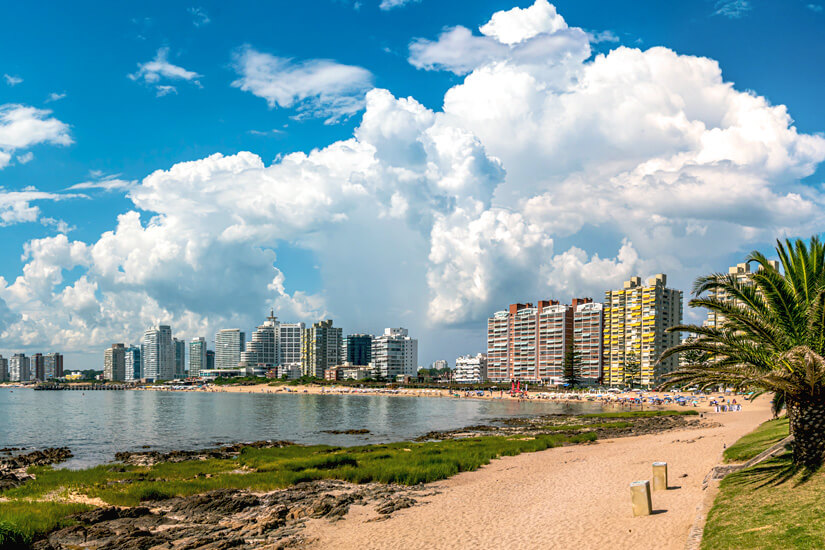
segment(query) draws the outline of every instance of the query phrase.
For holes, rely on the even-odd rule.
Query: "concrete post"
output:
[[[654,491],[662,490],[666,491],[668,487],[667,464],[666,462],[654,462],[652,466],[653,474],[652,483],[652,487]]]
[[[631,494],[631,500],[634,517],[650,515],[652,511],[651,495],[650,488],[650,482],[646,480],[642,481],[635,481],[630,484]]]

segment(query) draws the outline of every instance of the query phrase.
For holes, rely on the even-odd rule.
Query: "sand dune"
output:
[[[427,549],[440,548],[603,548],[612,549],[635,548],[683,549],[703,496],[702,481],[713,466],[720,462],[723,445],[730,445],[770,416],[768,399],[764,397],[746,404],[741,412],[706,413],[706,419],[722,425],[643,436],[601,441],[590,445],[552,449],[542,452],[502,458],[476,472],[465,473],[431,486],[441,493],[427,498],[427,503],[396,513],[386,521],[370,521],[378,516],[369,508],[355,507],[345,519],[334,524],[317,519],[307,526],[308,548],[360,549],[379,548]],[[650,478],[653,461],[668,461],[671,490],[653,493],[654,516],[631,518],[629,482]]]

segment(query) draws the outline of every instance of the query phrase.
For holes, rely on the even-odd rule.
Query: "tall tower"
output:
[[[191,340],[189,344],[189,377],[198,377],[201,371],[207,369],[207,343],[204,337],[196,337]]]
[[[144,377],[150,380],[173,380],[175,375],[175,351],[173,347],[171,329],[170,325],[160,325],[147,329],[144,333],[142,347],[143,351]]]
[[[223,329],[218,332],[215,337],[215,369],[236,369],[239,365],[241,352],[244,348],[245,340],[245,333],[236,328],[232,329]]]
[[[342,328],[333,327],[333,320],[326,320],[314,323],[312,327],[305,329],[302,344],[302,373],[306,376],[313,376],[317,378],[324,378],[324,371],[341,363]]]

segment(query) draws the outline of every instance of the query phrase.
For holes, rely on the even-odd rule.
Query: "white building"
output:
[[[175,373],[175,352],[172,341],[171,327],[167,325],[160,325],[146,330],[143,337],[142,348],[143,370],[144,378],[151,380],[173,380]]]
[[[302,337],[305,327],[305,323],[279,323],[279,336],[278,341],[279,351],[277,364],[282,365],[288,365],[301,364],[302,360]]]
[[[239,365],[241,352],[244,348],[245,342],[245,333],[241,332],[240,329],[222,329],[216,334],[215,341],[215,370],[228,369],[236,369]]]
[[[126,380],[125,351],[125,347],[123,343],[113,344],[113,345],[105,350],[104,355],[104,360],[103,379],[111,381],[122,381]]]
[[[279,323],[276,317],[272,313],[263,324],[257,327],[256,331],[252,335],[251,341],[246,343],[246,349],[241,353],[240,360],[240,366],[253,367],[260,366],[264,368],[277,366],[280,362],[280,345],[279,347],[280,334]]]
[[[25,354],[19,353],[13,355],[9,360],[8,364],[9,376],[9,381],[20,382],[29,381],[31,377],[30,374],[30,358],[26,357]]]
[[[404,328],[386,328],[383,335],[378,336],[372,340],[372,355],[374,370],[382,379],[395,380],[398,375],[416,376],[418,361],[418,340],[408,337],[408,330]]]
[[[482,383],[487,380],[487,355],[484,353],[479,353],[474,356],[468,355],[461,356],[456,359],[456,367],[453,375],[453,379],[456,383],[463,384],[475,384]]]
[[[139,380],[143,377],[141,355],[141,350],[139,346],[131,345],[125,349],[125,381],[132,381]]]
[[[207,343],[204,337],[196,337],[191,340],[189,346],[189,377],[198,377],[202,371],[207,369]]]

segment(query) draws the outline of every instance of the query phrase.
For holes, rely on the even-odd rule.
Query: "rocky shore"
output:
[[[159,463],[166,462],[176,463],[191,460],[224,459],[237,458],[243,448],[279,448],[295,444],[288,441],[280,441],[263,440],[247,443],[240,443],[207,449],[187,451],[177,450],[166,453],[155,451],[119,452],[115,454],[115,460],[129,465],[140,466],[152,466]]]
[[[373,505],[380,518],[387,518],[395,511],[416,505],[419,498],[436,493],[424,489],[378,484],[355,485],[335,480],[325,480],[299,484],[287,489],[262,494],[238,490],[220,490],[192,496],[167,499],[129,508],[108,507],[100,508],[74,516],[76,524],[50,533],[47,538],[34,543],[35,550],[142,550],[151,548],[185,550],[198,548],[206,550],[243,549],[281,549],[304,543],[304,524],[310,519],[324,518],[330,521],[337,521],[345,516],[352,505]]]
[[[60,463],[72,457],[72,452],[67,448],[62,447],[58,448],[48,448],[27,453],[19,453],[25,449],[15,448],[8,448],[0,451],[8,456],[0,457],[0,491],[18,486],[34,476],[27,473],[27,469],[31,466],[41,466]]]

